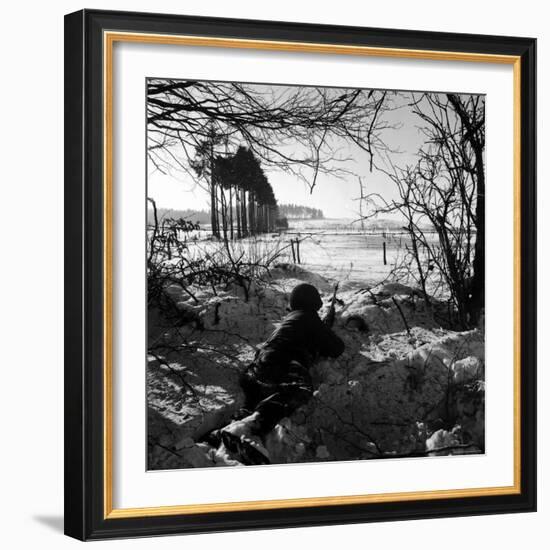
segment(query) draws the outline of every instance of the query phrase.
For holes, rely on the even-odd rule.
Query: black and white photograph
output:
[[[295,2],[128,0],[48,3],[33,0],[5,4],[3,42],[4,264],[2,275],[3,393],[2,538],[5,549],[71,550],[87,541],[108,541],[109,550],[144,549],[292,550],[300,539],[313,550],[368,546],[388,550],[539,549],[550,525],[550,485],[540,473],[549,444],[550,412],[540,380],[550,359],[545,333],[550,325],[550,215],[549,177],[550,111],[545,104],[550,86],[550,29],[544,3],[527,0],[516,6],[466,0],[446,10],[435,0],[380,2]]]
[[[485,434],[484,325],[485,96],[481,94],[342,88],[150,78],[147,82],[147,423],[148,469],[153,470],[484,454]]]

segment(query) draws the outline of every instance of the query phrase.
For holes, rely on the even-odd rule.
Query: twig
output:
[[[410,329],[406,319],[402,310],[400,306],[394,296],[391,297],[393,302],[396,306],[399,312],[405,326],[408,335],[410,338],[411,334]]]

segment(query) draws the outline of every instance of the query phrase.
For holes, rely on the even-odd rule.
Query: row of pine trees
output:
[[[223,140],[213,133],[207,140],[203,141],[197,149],[197,153],[192,165],[197,175],[208,181],[210,197],[210,211],[211,229],[213,237],[233,240],[274,230],[277,218],[277,202],[272,188],[258,160],[249,148],[240,146],[235,153],[218,154],[214,148]]]

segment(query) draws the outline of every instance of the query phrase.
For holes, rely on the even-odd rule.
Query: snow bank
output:
[[[482,353],[483,347],[482,337],[477,331],[458,333],[439,331],[436,338],[422,329],[413,328],[410,336],[405,332],[392,334],[394,348],[385,356],[380,348],[357,346],[357,342],[343,334],[348,350],[340,360],[321,362],[315,369],[319,384],[307,415],[310,429],[323,434],[322,439],[332,457],[339,459],[354,457],[367,458],[380,455],[411,453],[427,450],[426,441],[435,428],[442,425],[452,427],[463,423],[461,443],[472,442],[483,448],[483,424],[480,412],[483,408],[482,399],[473,404],[469,398],[471,394],[463,391],[464,383],[456,384],[454,376],[455,362],[473,359],[472,355]],[[468,422],[464,422],[467,402],[471,407]],[[417,343],[432,337],[431,341],[416,347]]]
[[[484,339],[482,331],[454,332],[442,324],[444,305],[433,300],[428,304],[415,289],[394,282],[366,289],[347,287],[340,292],[334,329],[346,343],[346,351],[339,359],[321,361],[315,366],[313,374],[316,391],[312,400],[278,425],[265,440],[273,463],[360,459],[421,453],[442,454],[478,452],[484,448]],[[245,302],[243,289],[236,285],[216,294],[202,290],[195,301],[176,287],[169,289],[177,307],[195,322],[157,334],[156,338],[167,342],[175,349],[183,342],[185,346],[162,356],[150,357],[148,370],[149,440],[149,467],[153,469],[234,465],[236,460],[222,447],[215,449],[200,440],[212,429],[225,425],[242,405],[243,397],[238,381],[239,374],[252,359],[255,347],[264,340],[287,311],[287,294],[294,285],[304,281],[315,283],[323,295],[326,311],[331,297],[333,283],[298,266],[281,265],[272,271],[270,279],[249,289],[249,300]]]

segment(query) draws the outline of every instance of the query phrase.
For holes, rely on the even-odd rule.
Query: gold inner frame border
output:
[[[297,508],[342,505],[521,494],[521,433],[520,429],[521,339],[521,247],[521,69],[520,56],[444,51],[422,50],[277,41],[162,34],[104,31],[103,38],[103,94],[104,150],[103,182],[104,200],[103,208],[104,220],[104,351],[103,378],[104,400],[103,406],[104,418],[104,484],[104,519],[151,517],[205,513]],[[116,42],[249,49],[309,53],[384,57],[486,63],[509,64],[513,66],[514,172],[514,349],[514,417],[513,421],[514,441],[514,484],[509,486],[355,495],[248,501],[113,509],[113,457],[112,434],[113,411],[112,306],[113,278],[113,152],[112,148],[113,122],[113,47]]]

